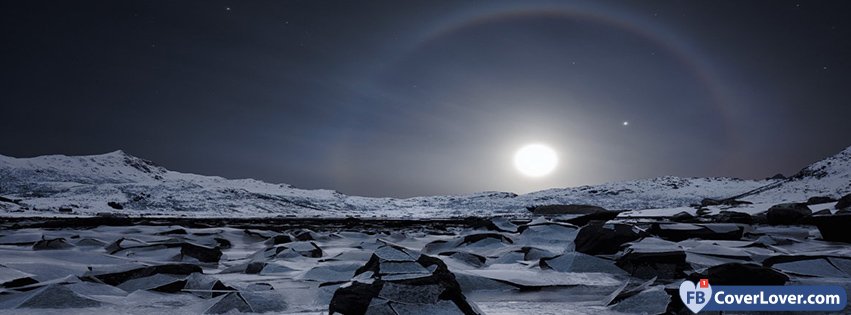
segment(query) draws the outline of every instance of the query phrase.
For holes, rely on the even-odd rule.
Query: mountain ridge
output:
[[[0,201],[0,212],[9,215],[94,215],[105,212],[116,212],[135,215],[188,216],[276,216],[341,217],[345,216],[406,217],[441,217],[483,215],[525,215],[527,207],[539,205],[577,203],[598,205],[611,209],[636,210],[681,207],[697,202],[704,198],[725,198],[738,195],[742,199],[757,203],[800,201],[815,195],[837,197],[851,192],[851,146],[838,153],[806,166],[798,173],[786,179],[751,180],[722,177],[690,178],[670,176],[614,182],[598,185],[548,189],[520,195],[508,192],[489,191],[463,195],[429,196],[402,198],[349,196],[336,191],[324,189],[310,190],[297,188],[287,184],[274,184],[252,179],[233,179],[171,171],[151,161],[130,155],[120,150],[98,155],[77,156],[49,155],[27,158],[17,158],[0,155],[0,195],[9,200],[21,200],[15,203]]]

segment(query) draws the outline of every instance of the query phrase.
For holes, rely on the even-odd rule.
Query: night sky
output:
[[[98,154],[121,149],[174,170],[233,178],[254,178],[306,188],[327,188],[350,194],[385,196],[456,194],[490,190],[527,192],[535,190],[668,175],[762,178],[781,173],[788,175],[851,144],[851,1],[627,1],[606,2],[464,1],[63,1],[0,1],[0,154],[21,157],[49,154]],[[554,174],[536,179],[522,176],[512,167],[512,153],[525,143],[546,143],[558,152],[561,161]]]

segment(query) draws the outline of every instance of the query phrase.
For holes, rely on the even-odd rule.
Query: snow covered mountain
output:
[[[706,198],[724,198],[734,196],[757,203],[776,203],[790,201],[804,201],[811,196],[830,196],[835,198],[851,192],[851,146],[836,155],[810,165],[789,179],[765,180],[746,180],[727,178],[682,178],[670,176],[579,187],[550,189],[522,195],[503,192],[486,192],[468,195],[419,197],[402,199],[348,196],[331,190],[305,190],[282,184],[272,184],[251,179],[229,179],[170,171],[151,162],[119,151],[94,156],[71,156],[55,155],[30,158],[15,158],[0,155],[0,214],[21,216],[94,215],[101,213],[121,213],[133,215],[220,217],[268,216],[327,217],[361,216],[368,217],[444,217],[478,215],[527,215],[526,207],[549,204],[590,204],[612,209],[634,210],[683,207]]]

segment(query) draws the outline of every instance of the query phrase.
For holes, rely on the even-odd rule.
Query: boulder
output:
[[[813,213],[806,203],[786,203],[772,206],[766,213],[768,225],[787,225],[798,224],[800,220]]]
[[[645,238],[640,241],[631,243],[621,256],[617,258],[616,265],[633,276],[644,279],[650,279],[654,277],[661,279],[677,279],[685,276],[685,271],[690,269],[690,265],[686,261],[686,255],[682,248],[678,246],[674,243],[654,238]]]
[[[835,214],[813,215],[807,219],[807,222],[816,226],[824,240],[838,242],[851,243],[851,232],[849,232],[849,227],[851,227],[851,213],[843,212],[838,212]]]
[[[607,221],[615,218],[621,212],[617,211],[610,211],[598,206],[571,204],[569,205],[547,205],[531,207],[527,208],[535,215],[552,216],[557,216],[556,220],[573,224],[579,226],[585,225],[592,221]]]
[[[132,279],[125,281],[119,285],[117,287],[127,292],[133,292],[139,290],[147,290],[168,293],[176,293],[181,291],[185,287],[186,283],[185,276],[162,274],[154,274],[154,275]]]
[[[737,200],[732,198],[721,199],[703,198],[700,204],[701,207],[725,205],[726,206],[737,206],[747,204],[752,204],[752,202],[746,201]]]
[[[744,232],[744,227],[736,224],[724,223],[691,224],[687,223],[653,223],[648,231],[650,233],[656,235],[664,239],[672,241],[682,241],[687,239],[696,238],[710,240],[740,240]]]
[[[299,256],[313,258],[320,258],[323,256],[323,252],[321,248],[313,242],[307,241],[295,241],[297,242],[286,243],[282,245],[273,246],[260,251],[254,255],[255,258],[265,260],[276,258],[298,257]]]
[[[809,197],[806,203],[808,205],[813,205],[820,204],[829,203],[837,201],[837,200],[831,197],[827,196],[817,196],[813,197]]]
[[[387,243],[377,248],[367,263],[356,271],[352,281],[341,286],[335,291],[329,306],[329,314],[417,314],[421,313],[442,314],[483,314],[472,302],[468,302],[454,276],[440,259],[418,253],[396,245]]]
[[[751,215],[746,213],[734,211],[723,210],[719,212],[719,213],[712,217],[712,221],[716,223],[730,223],[749,224],[753,224],[754,221]]]
[[[835,208],[840,210],[843,209],[851,208],[851,193],[840,198],[835,206]]]
[[[161,274],[182,275],[186,276],[195,273],[202,273],[201,267],[192,264],[180,263],[168,264],[145,266],[132,265],[120,270],[94,271],[87,272],[86,276],[91,276],[106,284],[116,286],[129,280],[151,276],[157,274]]]
[[[34,275],[20,271],[16,269],[10,268],[0,265],[0,287],[8,288],[12,288],[22,286],[38,283],[39,282],[32,278]]]
[[[285,234],[279,234],[270,238],[265,241],[265,244],[270,245],[276,245],[288,243],[293,242],[293,238],[289,235]]]
[[[222,255],[222,251],[216,247],[210,247],[198,245],[188,242],[184,242],[180,243],[181,253],[182,255],[192,257],[202,262],[209,263],[218,263]]]
[[[295,239],[299,241],[311,241],[319,239],[321,236],[310,230],[304,229],[302,230],[298,230],[293,232],[292,234]]]
[[[691,214],[685,211],[682,211],[670,217],[671,221],[684,223],[689,222],[693,222],[695,221],[695,217]]]
[[[489,230],[501,232],[508,232],[512,233],[517,232],[518,227],[506,218],[502,217],[495,217],[490,219],[488,223],[486,223],[485,228]]]
[[[605,224],[592,224],[582,227],[577,234],[574,240],[576,251],[590,255],[613,254],[617,253],[624,243],[635,241],[645,234],[642,230],[630,224],[616,223],[607,223]]]
[[[530,207],[527,209],[536,215],[561,215],[565,214],[578,215],[584,215],[609,211],[599,206],[574,204],[569,204],[567,205],[546,205]]]

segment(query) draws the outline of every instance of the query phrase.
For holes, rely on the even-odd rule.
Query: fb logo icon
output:
[[[685,281],[680,285],[679,294],[682,301],[692,312],[697,313],[707,305],[712,294],[712,290],[707,279],[700,279],[697,286],[693,283],[689,281]]]

